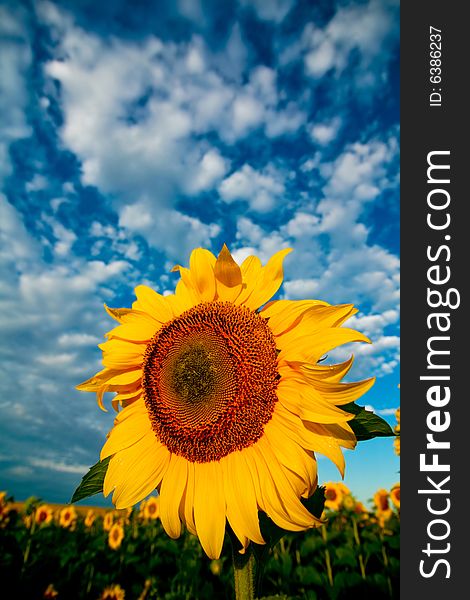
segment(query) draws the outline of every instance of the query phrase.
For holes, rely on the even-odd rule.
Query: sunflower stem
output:
[[[331,587],[334,585],[334,581],[330,555],[329,550],[327,546],[328,540],[326,525],[322,525],[321,528],[322,537],[325,545],[325,561],[327,572],[328,580]]]
[[[255,557],[250,546],[249,545],[245,553],[241,555],[233,543],[232,546],[232,553],[234,574],[235,594],[236,600],[255,600]]]
[[[355,541],[358,547],[358,553],[359,565],[362,579],[365,580],[366,576],[364,558],[362,552],[362,546],[356,519],[353,515],[351,518],[352,519],[354,536]]]

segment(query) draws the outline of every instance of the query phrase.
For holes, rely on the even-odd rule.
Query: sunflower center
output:
[[[169,450],[193,462],[207,462],[220,459],[232,452],[250,446],[262,436],[264,426],[270,419],[277,399],[276,390],[278,380],[276,344],[266,320],[247,308],[226,302],[200,303],[173,320],[160,329],[148,345],[143,364],[143,384],[145,400],[154,432]]]
[[[388,500],[386,496],[381,496],[379,499],[379,500],[380,509],[383,511],[387,510],[389,507],[389,505]]]
[[[332,501],[336,500],[337,494],[335,490],[333,489],[327,489],[325,493],[325,495],[328,500]]]
[[[214,390],[216,369],[211,358],[211,354],[200,341],[192,344],[186,349],[182,351],[175,361],[171,375],[171,386],[175,394],[185,402],[192,404],[206,401],[210,395]]]

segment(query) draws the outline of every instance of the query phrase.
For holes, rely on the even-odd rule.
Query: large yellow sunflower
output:
[[[113,405],[122,407],[100,455],[102,460],[111,456],[104,481],[104,495],[112,494],[117,509],[134,505],[156,488],[160,496],[159,516],[166,531],[173,538],[180,536],[182,521],[189,531],[197,535],[208,557],[219,558],[227,520],[245,550],[250,541],[263,544],[257,513],[263,510],[278,526],[295,532],[321,524],[300,501],[313,493],[317,485],[316,451],[329,457],[343,474],[344,462],[341,447],[354,448],[357,439],[347,422],[354,417],[337,407],[357,399],[373,385],[373,379],[355,383],[339,383],[352,365],[352,359],[332,367],[318,363],[325,353],[344,343],[369,340],[362,334],[341,326],[356,310],[349,304],[335,306],[316,300],[268,302],[278,290],[283,280],[282,260],[291,250],[280,250],[263,267],[257,256],[250,256],[238,267],[225,244],[217,259],[210,251],[199,248],[191,253],[189,269],[177,265],[180,277],[174,294],[164,296],[141,284],[135,290],[137,299],[130,309],[105,309],[120,324],[107,334],[107,341],[101,345],[104,369],[82,384],[77,389],[96,392],[100,407],[105,391],[117,392]]]

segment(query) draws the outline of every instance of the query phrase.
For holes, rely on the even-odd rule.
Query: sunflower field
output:
[[[69,505],[48,505],[35,497],[19,504],[2,492],[0,499],[0,558],[2,583],[15,591],[15,597],[33,600],[41,598],[131,600],[232,599],[234,594],[230,541],[226,535],[221,559],[211,561],[203,551],[197,538],[185,531],[179,540],[169,539],[160,524],[158,500],[152,496],[133,510],[110,510],[101,508]],[[377,490],[369,510],[355,499],[343,483],[327,483],[324,489],[326,522],[322,527],[300,533],[287,532],[273,547],[266,562],[261,588],[263,597],[285,599],[398,598],[399,568],[400,489],[399,483],[390,490]]]

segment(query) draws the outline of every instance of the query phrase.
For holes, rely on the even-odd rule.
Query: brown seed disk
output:
[[[210,302],[197,305],[173,320],[158,331],[147,347],[143,365],[143,384],[145,401],[154,432],[170,451],[192,462],[206,462],[218,460],[232,452],[252,445],[262,436],[264,426],[270,419],[277,399],[276,388],[279,380],[275,340],[266,320],[247,308],[226,302]]]

